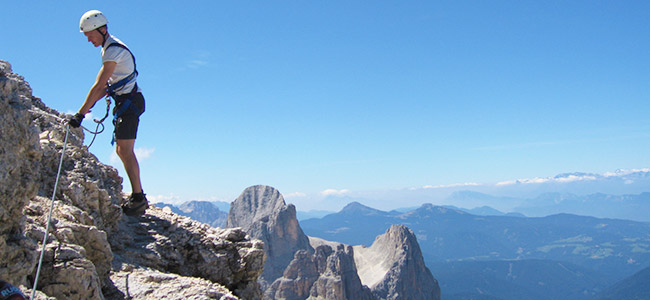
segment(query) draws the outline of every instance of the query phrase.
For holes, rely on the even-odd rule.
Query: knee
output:
[[[120,147],[119,144],[116,148],[116,152],[119,157],[123,160],[131,155],[132,151],[129,151],[128,147]]]

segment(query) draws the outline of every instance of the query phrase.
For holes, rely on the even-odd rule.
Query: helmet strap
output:
[[[103,39],[102,45],[103,47],[106,42],[108,34],[106,30],[106,32],[103,32],[99,29],[104,28],[106,28],[106,26],[103,26],[96,29],[101,35],[102,35]]]

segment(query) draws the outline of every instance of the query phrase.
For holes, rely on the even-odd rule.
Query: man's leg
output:
[[[116,142],[117,146],[116,151],[118,155],[122,161],[130,181],[133,193],[142,193],[143,191],[141,184],[140,177],[140,171],[139,166],[134,150],[135,139],[131,139],[127,140],[123,139],[117,139]]]

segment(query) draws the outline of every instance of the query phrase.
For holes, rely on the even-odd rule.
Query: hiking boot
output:
[[[148,202],[144,193],[133,193],[126,201],[126,202],[122,204],[122,209],[124,213],[128,216],[138,216],[143,215],[148,207]]]

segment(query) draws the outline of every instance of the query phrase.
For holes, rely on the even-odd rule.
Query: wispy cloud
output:
[[[190,59],[186,60],[185,67],[189,69],[195,70],[210,65],[211,61],[210,59],[212,55],[210,51],[202,50],[200,51],[196,51]]]
[[[165,195],[152,195],[148,194],[147,196],[148,200],[152,203],[158,203],[177,204],[182,204],[185,200],[173,194]]]
[[[137,148],[133,150],[135,151],[136,157],[140,160],[148,159],[155,151],[155,148]]]
[[[307,195],[307,194],[300,192],[292,192],[294,193],[290,193],[283,196],[286,198],[295,198],[306,197]]]
[[[426,185],[421,188],[425,189],[432,189],[451,188],[455,187],[474,186],[479,186],[482,184],[476,183],[459,183],[459,184],[439,185],[436,186],[432,185]]]
[[[134,151],[138,160],[141,161],[145,160],[151,157],[154,152],[155,152],[155,148],[135,148]],[[114,164],[118,163],[122,162],[121,161],[118,156],[115,152],[112,152],[110,158],[110,162]]]
[[[343,189],[339,190],[333,189],[327,189],[323,191],[322,190],[321,195],[325,196],[336,195],[334,196],[339,196],[347,194],[350,192],[348,189]]]
[[[593,181],[603,177],[597,174],[566,174],[568,175],[561,176],[541,178],[521,179],[506,181],[498,182],[495,186],[504,186],[518,184],[538,184],[550,182],[565,183],[583,181]]]
[[[205,66],[209,64],[209,61],[205,60],[195,59],[189,61],[186,66],[191,69],[197,69],[201,67]]]

